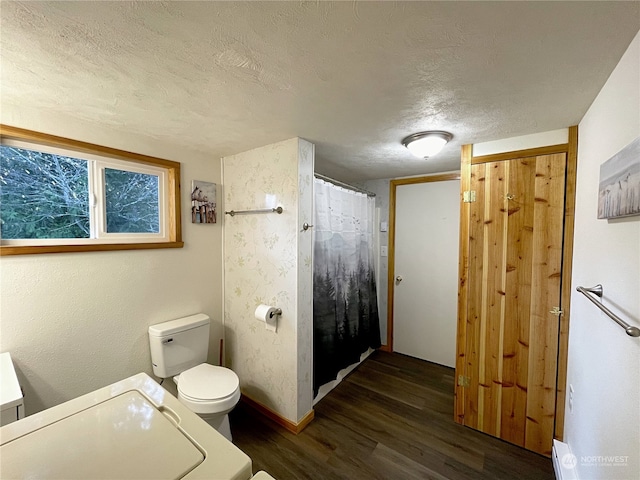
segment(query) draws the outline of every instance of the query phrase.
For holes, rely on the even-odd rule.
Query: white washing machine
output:
[[[16,421],[24,417],[24,409],[23,396],[16,374],[10,353],[6,352],[0,354],[0,427]]]
[[[0,428],[0,478],[7,479],[135,479],[184,479],[249,480],[252,475],[250,458],[177,400],[146,374],[141,373],[134,376]]]

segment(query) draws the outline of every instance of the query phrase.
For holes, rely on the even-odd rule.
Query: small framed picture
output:
[[[600,166],[600,176],[598,206],[598,219],[608,219],[636,215],[640,215],[640,136]]]
[[[215,224],[217,220],[216,207],[216,183],[194,180],[193,179],[191,189],[191,213],[192,223],[198,223]]]

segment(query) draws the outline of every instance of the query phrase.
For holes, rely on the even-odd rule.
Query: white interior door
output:
[[[395,206],[395,240],[394,257],[395,269],[393,321],[393,350],[397,352],[454,368],[457,316],[457,287],[460,184],[459,179],[397,186]]]

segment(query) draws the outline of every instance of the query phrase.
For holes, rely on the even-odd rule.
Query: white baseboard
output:
[[[553,439],[552,458],[555,475],[557,480],[578,480],[576,468],[577,464],[577,458],[572,454],[569,444]]]

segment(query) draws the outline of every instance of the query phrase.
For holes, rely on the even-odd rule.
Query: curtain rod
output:
[[[376,194],[370,191],[345,183],[323,175],[317,173],[313,173],[315,177],[329,182],[339,186],[361,193],[363,193],[370,197],[376,197]]]

